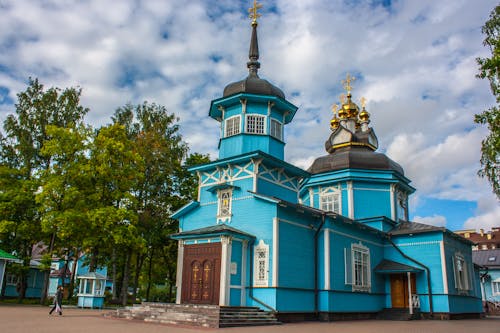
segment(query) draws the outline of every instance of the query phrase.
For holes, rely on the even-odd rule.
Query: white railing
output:
[[[420,299],[418,295],[414,294],[412,294],[411,297],[411,304],[412,308],[420,308]]]

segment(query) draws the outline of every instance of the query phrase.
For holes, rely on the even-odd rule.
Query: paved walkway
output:
[[[149,324],[140,322],[114,319],[104,319],[101,315],[108,310],[96,310],[69,308],[64,310],[64,316],[48,315],[49,308],[36,306],[12,306],[0,305],[0,332],[5,333],[128,333],[136,332],[141,333],[191,333],[200,332],[247,333],[251,332],[290,333],[379,333],[463,333],[477,332],[484,333],[500,333],[500,318],[489,318],[477,320],[432,321],[428,320],[399,322],[395,321],[360,321],[317,323],[286,324],[278,326],[254,327],[215,329],[200,329],[172,326]]]

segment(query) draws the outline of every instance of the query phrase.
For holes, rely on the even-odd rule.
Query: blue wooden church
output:
[[[198,198],[171,215],[179,221],[179,232],[171,237],[178,240],[177,304],[212,304],[224,306],[256,306],[276,313],[281,320],[371,318],[394,310],[418,317],[451,318],[462,316],[478,316],[482,311],[478,269],[472,265],[471,242],[443,228],[408,221],[408,196],[415,191],[400,165],[383,154],[376,152],[378,142],[363,101],[360,108],[352,99],[350,76],[343,82],[347,93],[338,107],[334,107],[334,116],[330,124],[331,134],[325,143],[326,155],[317,158],[307,171],[284,161],[285,126],[292,121],[298,108],[287,100],[283,91],[258,75],[259,64],[256,12],[254,6],[247,78],[225,86],[222,97],[211,101],[209,115],[220,124],[219,158],[214,162],[190,168],[199,178]]]

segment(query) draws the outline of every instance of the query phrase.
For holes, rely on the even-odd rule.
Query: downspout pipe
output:
[[[424,268],[426,272],[427,284],[429,295],[429,314],[432,319],[433,316],[433,302],[432,295],[431,282],[430,271],[429,267],[414,259],[405,254],[392,240],[388,234],[387,239],[390,243],[403,257]]]
[[[319,226],[314,235],[314,283],[315,281],[314,288],[314,310],[316,318],[319,318],[319,280],[318,282],[319,276],[319,248],[318,250],[319,244],[319,234],[323,227],[325,223],[325,219],[326,213],[321,213],[321,222]]]
[[[254,260],[254,256],[253,251],[248,251],[250,256],[250,261],[249,274],[250,276],[248,290],[249,288],[249,298],[268,309],[274,314],[276,314],[277,310],[271,306],[267,304],[253,296],[253,274]],[[249,244],[249,249],[251,249],[254,243],[253,239]]]

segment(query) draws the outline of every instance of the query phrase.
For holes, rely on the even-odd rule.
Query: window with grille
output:
[[[6,280],[6,285],[14,285],[14,286],[18,283],[19,279],[17,275],[9,273],[7,273],[5,278]]]
[[[459,292],[465,292],[471,290],[471,286],[469,272],[467,263],[464,257],[461,253],[457,253],[454,255],[453,262],[454,270],[455,286]]]
[[[241,117],[239,115],[237,116],[231,117],[225,120],[225,137],[227,137],[235,135],[240,133],[240,121]]]
[[[352,244],[350,249],[346,248],[344,249],[345,263],[345,284],[352,285],[352,291],[370,291],[371,283],[370,254],[369,248],[365,247],[360,243],[358,244]]]
[[[500,295],[500,282],[494,281],[492,283],[492,294],[495,295]]]
[[[283,140],[282,133],[282,123],[274,119],[271,119],[270,133],[271,135],[272,136],[282,141]]]
[[[269,245],[265,244],[261,239],[259,243],[254,250],[254,285],[264,287],[262,286],[268,287],[269,265]]]
[[[340,194],[339,192],[335,192],[327,191],[329,192],[322,193],[320,196],[320,209],[337,213],[340,213]]]
[[[246,131],[247,133],[258,134],[265,134],[265,116],[259,115],[247,115],[246,120]]]

